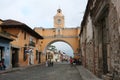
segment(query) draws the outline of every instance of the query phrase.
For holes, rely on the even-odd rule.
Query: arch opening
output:
[[[68,61],[70,57],[74,57],[74,52],[72,46],[68,43],[64,41],[58,40],[54,40],[56,41],[53,41],[48,44],[47,45],[45,49],[46,57],[47,61],[49,59],[57,62],[58,61],[64,61],[62,60]],[[51,47],[52,47],[52,48],[51,49]],[[58,58],[58,56],[59,56],[59,57]]]

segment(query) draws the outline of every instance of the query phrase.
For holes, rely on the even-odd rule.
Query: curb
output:
[[[13,68],[4,70],[2,71],[0,71],[0,74],[8,73],[18,71],[22,71],[22,70],[34,67],[41,66],[45,64],[36,64],[38,65],[33,65],[22,67]]]
[[[88,70],[83,67],[84,66],[76,66],[77,70],[78,70],[80,75],[83,80],[103,80],[101,79],[100,79]]]
[[[23,70],[23,68],[11,68],[13,69],[9,69],[2,71],[0,71],[0,74],[8,73],[18,71]]]

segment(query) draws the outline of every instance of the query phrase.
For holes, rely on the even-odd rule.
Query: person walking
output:
[[[48,67],[48,60],[46,60],[46,67]]]
[[[2,58],[2,60],[0,62],[0,70],[5,70],[6,67],[4,63],[4,58]]]
[[[71,56],[70,59],[70,65],[73,66],[73,60]]]

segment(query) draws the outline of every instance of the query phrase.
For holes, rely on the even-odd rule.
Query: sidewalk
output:
[[[95,75],[88,70],[86,69],[82,66],[76,66],[76,67],[78,70],[83,80],[103,80],[98,78],[95,76]]]
[[[24,67],[19,67],[8,69],[4,70],[0,70],[0,74],[8,73],[11,72],[23,70],[27,68],[29,68],[42,65],[44,64],[38,64],[36,65],[32,65]]]
[[[0,74],[9,73],[10,72],[19,71],[25,69],[23,67],[19,67],[17,68],[13,68],[4,70],[0,70]]]

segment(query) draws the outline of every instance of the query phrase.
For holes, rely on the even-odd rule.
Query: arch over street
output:
[[[61,28],[61,34],[56,34],[57,28],[41,28],[37,27],[39,28],[35,28],[35,31],[42,35],[44,38],[41,42],[40,40],[41,48],[41,52],[44,54],[46,54],[46,50],[49,45],[55,42],[60,41],[64,42],[68,44],[72,47],[74,54],[74,55],[76,58],[79,52],[80,47],[79,44],[79,35],[78,37],[80,29],[81,28]]]
[[[41,50],[40,53],[41,51],[43,56],[44,55],[46,54],[46,50],[48,46],[52,43],[56,42],[57,41],[61,41],[65,42],[71,46],[73,50],[74,54],[74,57],[77,58],[79,54],[78,54],[80,50],[80,46],[79,44],[80,40],[79,42],[80,38],[79,40],[80,27],[72,28],[66,28],[65,25],[64,14],[63,16],[62,11],[63,10],[59,9],[57,10],[57,14],[53,17],[54,21],[54,28],[47,28],[37,27],[33,29],[39,34],[43,36],[45,38],[41,41],[40,42],[41,47],[40,45]]]

